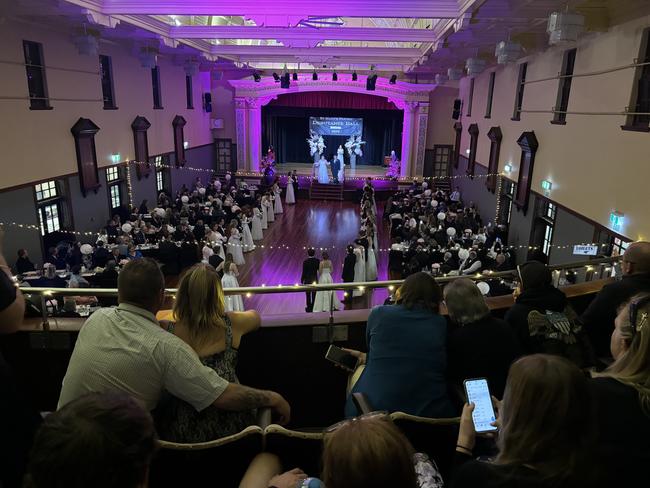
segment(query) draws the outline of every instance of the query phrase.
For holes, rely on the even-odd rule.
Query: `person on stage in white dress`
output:
[[[366,282],[366,268],[365,251],[363,246],[355,246],[354,252],[356,257],[356,261],[354,271],[354,282]],[[364,290],[355,289],[353,292],[353,297],[359,297],[364,295]]]
[[[251,230],[249,224],[251,220],[246,214],[242,214],[241,218],[242,230],[242,236],[243,252],[249,252],[253,251],[256,247],[253,241]]]
[[[290,171],[287,176],[287,183],[285,201],[287,205],[294,204],[296,203],[295,194],[294,183],[294,179]]]
[[[329,170],[328,169],[330,165],[326,159],[321,155],[320,159],[314,166],[317,173],[317,179],[319,183],[324,184],[330,184]]]
[[[259,195],[259,208],[261,215],[261,228],[264,230],[268,229],[268,224],[267,207],[265,204],[265,195],[261,195],[260,197]]]
[[[274,222],[275,218],[274,219],[273,196],[271,192],[267,192],[262,199],[262,204],[266,210],[267,222]]]
[[[274,214],[283,214],[283,209],[281,199],[281,189],[279,185],[279,178],[276,179],[272,187],[272,191],[274,195]]]
[[[237,265],[241,265],[245,264],[245,260],[243,254],[243,247],[241,235],[236,227],[232,227],[230,230],[231,235],[228,241],[228,245],[227,250],[228,254],[232,254],[233,258],[233,262]]]
[[[233,261],[233,256],[229,253],[228,253],[223,269],[224,273],[221,281],[223,289],[234,288],[238,288],[239,286],[237,276],[239,275],[237,266]],[[241,295],[225,295],[224,298],[225,310],[228,312],[244,311],[243,299]]]
[[[253,209],[252,223],[251,221],[252,229],[252,235],[253,241],[258,241],[263,239],[263,229],[266,224],[266,220],[262,220],[263,216],[262,212],[259,208],[255,207]]]
[[[331,310],[341,310],[343,307],[337,296],[335,291],[331,290],[325,291],[317,291],[314,302],[313,312],[328,312]],[[333,279],[331,274],[333,267],[327,252],[322,252],[322,259],[319,266],[319,284],[333,284]]]
[[[341,161],[340,168],[338,174],[338,180],[340,184],[344,183],[345,179],[345,164],[342,162]]]

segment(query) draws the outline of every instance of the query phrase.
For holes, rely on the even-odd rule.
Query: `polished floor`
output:
[[[264,238],[254,251],[245,254],[246,264],[239,267],[240,273],[239,280],[240,286],[264,286],[293,285],[300,282],[303,261],[307,256],[307,247],[315,247],[319,259],[323,250],[327,250],[334,267],[333,277],[335,282],[340,282],[343,263],[347,246],[357,237],[360,224],[359,205],[351,202],[343,202],[300,200],[296,205],[284,205],[284,214],[274,216],[276,220],[264,232]],[[244,298],[245,308],[253,308],[263,315],[305,312],[305,297],[304,293],[256,295]],[[363,308],[383,302],[386,296],[386,291],[378,290],[372,294],[372,299],[356,298],[348,308]],[[387,266],[388,254],[379,252],[377,260],[380,281],[387,278]],[[379,247],[387,248],[388,232],[380,229],[379,238]],[[343,298],[342,292],[338,292],[339,299]]]

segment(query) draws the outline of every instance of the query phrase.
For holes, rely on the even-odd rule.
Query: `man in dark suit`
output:
[[[353,246],[349,245],[347,247],[347,254],[344,260],[343,270],[342,275],[342,281],[345,283],[349,283],[354,281],[354,271],[356,263],[356,257]],[[344,301],[347,302],[351,302],[352,294],[352,290],[348,290],[346,297]]]
[[[339,183],[338,176],[340,168],[340,162],[338,158],[339,157],[335,155],[331,163],[331,169],[334,183],[337,184]]]
[[[317,282],[319,266],[320,262],[319,259],[315,258],[315,250],[311,247],[308,251],[308,258],[303,261],[303,268],[301,278],[301,284],[311,284]],[[315,291],[306,291],[306,306],[305,310],[309,313],[313,311],[314,302],[316,293]]]
[[[97,267],[104,268],[106,264],[110,258],[110,252],[104,246],[103,241],[97,241],[95,250],[93,254],[93,267]]]

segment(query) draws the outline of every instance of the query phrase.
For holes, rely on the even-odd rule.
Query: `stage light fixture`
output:
[[[358,77],[357,73],[356,71],[352,73],[352,81],[357,81]]]
[[[314,71],[312,76],[312,80],[315,81],[319,80],[318,79],[318,75],[316,71]]]
[[[338,76],[336,72],[334,71],[332,75],[332,80],[334,81],[338,81]]]
[[[272,75],[275,81],[275,82],[279,82],[280,80],[280,76],[276,73],[278,72],[273,72],[273,74]]]
[[[298,81],[298,74],[295,70],[293,73],[293,81]]]
[[[259,73],[254,73],[253,75],[254,81],[259,83],[261,81],[261,77]]]
[[[391,84],[396,84],[397,79],[397,75],[395,74],[393,74],[390,79],[389,82]]]

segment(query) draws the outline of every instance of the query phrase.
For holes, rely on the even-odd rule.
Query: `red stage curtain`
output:
[[[338,92],[317,91],[319,92],[290,93],[281,95],[276,99],[271,101],[269,105],[311,108],[346,109],[377,110],[398,110],[394,104],[384,97],[366,94]]]

